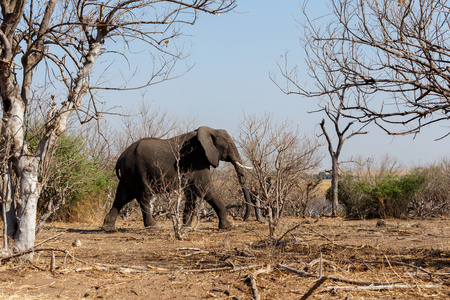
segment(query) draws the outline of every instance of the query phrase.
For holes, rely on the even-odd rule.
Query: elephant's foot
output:
[[[219,229],[228,229],[232,227],[232,223],[230,221],[226,220],[224,221],[219,221]]]
[[[115,225],[116,220],[118,215],[118,209],[117,209],[113,207],[106,217],[105,216],[104,222],[101,228],[103,231],[108,232],[115,232],[117,231]]]
[[[157,221],[152,220],[150,221],[144,221],[144,227],[148,228],[149,227],[155,227],[157,223],[155,222]]]
[[[104,231],[107,232],[115,232],[118,230],[115,227],[115,225],[106,224],[102,224],[104,225],[100,228]]]

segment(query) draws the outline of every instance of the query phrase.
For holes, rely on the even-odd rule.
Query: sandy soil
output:
[[[351,221],[337,218],[304,219],[287,218],[279,228],[279,232],[284,233],[298,225],[274,246],[267,243],[268,226],[254,221],[234,221],[234,227],[229,230],[217,230],[217,220],[201,221],[197,230],[185,233],[183,240],[175,240],[170,221],[160,222],[157,228],[143,229],[138,215],[125,220],[118,220],[119,231],[115,233],[103,233],[97,225],[73,224],[51,224],[39,233],[37,243],[59,234],[56,238],[46,241],[36,250],[33,264],[13,260],[3,261],[0,267],[0,299],[7,299],[238,299],[254,299],[250,278],[254,278],[258,295],[263,299],[299,299],[314,285],[321,268],[324,276],[331,276],[308,299],[450,299],[450,224],[448,219],[416,220],[385,220],[385,226],[377,226],[377,220],[363,221]],[[358,284],[339,281],[337,279],[354,280],[358,282],[397,283],[397,288],[385,290],[358,290]],[[280,266],[286,266],[308,273],[301,275],[285,270]],[[55,255],[55,268],[51,270],[51,248]],[[81,246],[72,245],[76,238],[81,242]],[[322,263],[319,259],[322,252]]]

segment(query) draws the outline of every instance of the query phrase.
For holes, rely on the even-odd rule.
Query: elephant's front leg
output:
[[[226,207],[215,192],[214,190],[210,189],[208,189],[204,195],[204,199],[212,206],[216,213],[219,219],[219,228],[222,229],[226,229],[232,227],[232,223],[228,220],[227,215]]]
[[[156,222],[152,216],[152,212],[150,204],[152,197],[148,195],[145,195],[137,199],[139,203],[142,212],[144,225],[146,227],[156,226]]]
[[[224,229],[230,228],[232,226],[231,222],[227,218],[227,214],[226,207],[215,192],[212,184],[209,170],[205,169],[197,172],[193,174],[192,179],[191,187],[195,190],[195,194],[199,197],[207,201],[212,207],[215,211],[219,219],[219,228]]]

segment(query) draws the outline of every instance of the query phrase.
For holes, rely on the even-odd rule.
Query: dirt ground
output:
[[[45,240],[36,250],[33,263],[25,263],[14,260],[2,261],[0,268],[0,299],[210,299],[253,299],[257,295],[264,299],[299,299],[317,282],[320,271],[327,278],[308,299],[450,299],[450,219],[412,220],[385,220],[384,226],[377,226],[377,220],[363,221],[352,221],[339,218],[285,218],[279,229],[280,233],[288,233],[275,245],[267,245],[268,226],[257,222],[234,220],[234,226],[229,230],[217,230],[217,220],[201,221],[195,231],[186,232],[183,240],[175,240],[170,221],[160,222],[158,228],[144,229],[138,215],[125,220],[118,220],[116,233],[103,233],[98,225],[72,224],[51,224],[38,234],[36,245]],[[54,269],[51,268],[51,248],[55,256]],[[77,238],[82,245],[73,245]],[[300,271],[295,273],[285,267]]]

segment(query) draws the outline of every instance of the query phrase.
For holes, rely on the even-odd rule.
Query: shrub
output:
[[[443,160],[441,163],[432,165],[424,168],[416,168],[412,170],[412,174],[426,178],[426,179],[422,187],[416,194],[410,205],[410,210],[416,215],[422,217],[450,214],[450,160]]]
[[[426,181],[426,177],[419,174],[410,174],[402,176],[390,172],[384,176],[373,180],[367,179],[360,179],[347,173],[340,181],[339,188],[339,200],[343,206],[347,217],[360,219],[371,218],[403,217],[408,213],[408,209],[411,203]],[[327,199],[331,200],[331,189],[327,193]]]
[[[100,209],[102,216],[105,209],[109,206],[105,202],[110,191],[113,188],[115,175],[110,168],[106,168],[97,162],[89,155],[82,138],[73,136],[67,134],[63,134],[58,141],[55,152],[47,173],[46,184],[41,194],[38,206],[38,213],[40,218],[38,223],[38,227],[42,226],[47,219],[66,221],[86,221],[87,217],[91,218],[99,213]]]

